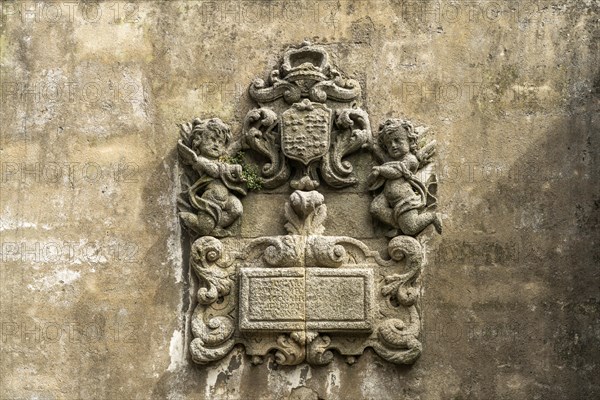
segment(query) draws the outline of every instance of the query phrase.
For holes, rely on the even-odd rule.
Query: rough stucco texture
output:
[[[0,399],[582,399],[600,396],[599,246],[598,239],[600,198],[599,171],[599,4],[598,0],[534,1],[287,1],[159,1],[82,3],[62,2],[2,1],[1,58],[0,312]],[[238,348],[222,361],[203,368],[190,362],[184,316],[190,312],[189,275],[184,258],[175,201],[178,190],[177,123],[197,118],[220,117],[239,133],[241,120],[252,105],[245,90],[254,77],[266,78],[285,48],[306,40],[325,46],[336,66],[362,83],[364,104],[374,129],[387,117],[404,117],[430,127],[437,144],[438,197],[445,224],[442,237],[426,232],[428,261],[423,279],[423,354],[413,367],[396,366],[381,360],[369,350],[352,367],[339,358],[326,367],[279,367],[270,362],[254,367]],[[368,214],[369,196],[361,186],[328,198],[328,234],[351,235],[383,249]],[[281,232],[283,218],[280,211],[288,191],[247,195],[240,233],[245,238]],[[359,177],[368,174],[370,158],[355,155]]]

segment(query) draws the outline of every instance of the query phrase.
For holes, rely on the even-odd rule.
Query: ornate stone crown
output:
[[[307,97],[312,101],[323,103],[327,100],[342,102],[350,102],[358,98],[361,93],[360,85],[356,80],[343,78],[341,74],[329,65],[329,57],[326,51],[321,47],[312,45],[305,41],[301,47],[288,49],[284,54],[280,67],[273,70],[267,83],[258,78],[254,80],[249,89],[250,96],[261,105],[272,102],[282,97],[289,104],[295,103]]]
[[[298,80],[308,79],[318,81],[327,80],[330,70],[328,55],[321,47],[315,46],[306,43],[298,49],[289,49],[284,53],[283,62],[281,66],[282,76],[291,82]]]

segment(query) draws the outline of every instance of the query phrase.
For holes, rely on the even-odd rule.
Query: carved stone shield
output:
[[[332,110],[327,107],[323,104],[315,103],[306,99],[301,102],[293,104],[290,108],[281,114],[281,143],[283,152],[286,157],[302,162],[304,165],[308,165],[311,161],[318,159],[325,155],[330,146],[330,135],[332,119]]]

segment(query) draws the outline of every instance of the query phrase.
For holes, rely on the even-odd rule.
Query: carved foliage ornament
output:
[[[244,211],[239,197],[246,195],[247,187],[240,165],[224,162],[230,143],[230,128],[218,119],[198,120],[181,125],[181,139],[178,144],[181,161],[185,166],[182,178],[183,193],[180,197],[180,216],[192,239],[190,264],[200,282],[191,327],[193,338],[190,349],[194,362],[202,364],[224,358],[236,344],[243,345],[255,365],[271,355],[278,364],[295,365],[303,362],[322,366],[333,360],[333,351],[342,354],[350,364],[369,347],[384,359],[397,364],[411,364],[421,355],[419,294],[425,252],[416,237],[430,224],[441,233],[441,218],[431,210],[435,205],[435,180],[430,163],[435,152],[435,141],[420,149],[417,140],[425,130],[401,119],[389,119],[380,126],[376,142],[372,139],[368,114],[359,107],[360,87],[357,81],[345,78],[329,64],[328,55],[323,48],[306,43],[297,48],[287,50],[279,67],[273,71],[267,83],[257,79],[250,85],[249,94],[261,106],[248,111],[242,130],[243,145],[265,160],[260,171],[266,188],[276,188],[288,183],[294,189],[284,207],[286,235],[261,237],[253,239],[227,238]],[[331,187],[340,188],[358,183],[351,162],[344,157],[361,149],[371,152],[378,165],[373,167],[368,182],[374,195],[369,212],[387,228],[388,244],[385,257],[352,237],[325,235],[323,224],[328,214],[323,195],[317,191],[322,180]]]

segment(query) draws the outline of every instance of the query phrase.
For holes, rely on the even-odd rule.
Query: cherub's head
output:
[[[193,122],[193,126],[191,134],[191,148],[199,155],[212,159],[216,159],[224,154],[229,143],[231,134],[230,133],[230,127],[217,118],[213,118],[208,120],[203,120],[195,119]]]
[[[414,133],[414,128],[410,121],[398,119],[389,119],[382,123],[379,128],[378,139],[379,144],[389,155],[392,159],[400,159],[410,152],[416,155],[417,147],[417,142],[418,134]]]

